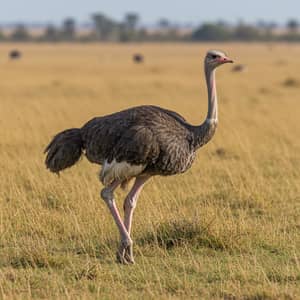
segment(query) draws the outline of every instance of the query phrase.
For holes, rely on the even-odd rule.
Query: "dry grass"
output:
[[[287,88],[281,84],[289,77],[299,82],[300,47],[296,45],[273,45],[272,51],[264,44],[184,45],[144,45],[18,45],[25,55],[20,61],[8,61],[6,55],[11,45],[2,45],[0,51],[0,149],[1,153],[0,194],[0,297],[4,299],[20,298],[119,299],[181,299],[185,298],[212,299],[300,299],[300,193],[300,114],[299,87]],[[154,104],[178,111],[193,123],[200,123],[205,116],[207,107],[204,80],[202,73],[202,58],[207,48],[222,48],[236,61],[249,66],[246,73],[232,73],[227,65],[218,71],[218,81],[220,120],[218,131],[212,142],[201,150],[192,169],[184,175],[167,178],[154,178],[146,186],[138,204],[134,221],[134,235],[137,265],[127,267],[116,264],[114,255],[118,234],[107,209],[99,197],[100,185],[97,178],[98,166],[83,160],[59,178],[45,170],[43,163],[43,149],[51,137],[62,129],[80,126],[93,116],[107,114],[133,105]],[[144,65],[134,65],[130,59],[137,50],[147,57]],[[120,206],[124,192],[119,191],[118,196]]]

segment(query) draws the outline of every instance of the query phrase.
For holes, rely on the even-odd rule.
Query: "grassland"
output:
[[[300,299],[300,74],[300,45],[233,44],[213,45],[202,44],[186,45],[169,44],[163,45],[1,45],[0,52],[0,275],[0,299],[35,298],[60,299],[192,299]],[[136,262],[134,266],[123,266],[115,263],[115,251],[118,240],[118,234],[106,207],[99,195],[98,166],[90,164],[84,159],[58,177],[45,170],[43,149],[53,135],[65,128],[78,127],[94,116],[106,114],[139,104],[154,104],[178,111],[192,123],[198,124],[204,119],[207,108],[206,91],[202,70],[203,55],[208,48],[223,48],[233,59],[248,66],[247,72],[233,73],[230,66],[223,66],[217,73],[220,116],[219,127],[213,141],[200,150],[193,168],[185,174],[167,178],[154,178],[146,186],[141,196],[135,213],[133,233]],[[21,49],[25,56],[19,61],[8,61],[6,52],[13,47]],[[132,64],[131,55],[135,52],[143,52],[147,61],[142,65]],[[118,204],[121,208],[124,191],[118,191]]]

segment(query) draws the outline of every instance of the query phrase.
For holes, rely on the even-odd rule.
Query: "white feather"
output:
[[[138,175],[145,169],[146,165],[132,165],[126,162],[127,161],[120,162],[116,162],[115,158],[111,163],[108,163],[106,159],[100,173],[100,179],[102,183],[106,186],[114,180],[120,180],[122,181],[127,180]]]

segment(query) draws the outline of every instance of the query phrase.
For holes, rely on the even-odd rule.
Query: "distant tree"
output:
[[[250,41],[254,40],[258,40],[262,37],[261,36],[259,29],[258,29],[253,26],[247,25],[243,23],[239,23],[241,24],[237,25],[234,31],[234,38],[237,40]]]
[[[128,42],[134,40],[135,36],[135,33],[132,31],[128,30],[128,29],[124,23],[122,23],[120,24],[119,33],[119,40],[122,42]]]
[[[31,38],[29,33],[27,29],[23,24],[19,24],[19,26],[18,24],[12,33],[11,32],[10,38],[15,41],[26,41],[30,39]]]
[[[0,29],[0,41],[1,41],[5,40],[5,36],[1,28]]]
[[[231,35],[231,34],[229,30],[226,26],[215,24],[209,23],[205,23],[197,29],[192,33],[192,40],[214,41],[224,41],[230,39]]]
[[[124,24],[127,28],[127,29],[131,30],[135,30],[136,29],[139,22],[139,15],[136,13],[128,13],[125,15],[125,19]]]
[[[171,26],[171,24],[169,20],[165,18],[160,18],[162,19],[159,19],[157,23],[159,28],[163,30],[169,29]]]
[[[260,31],[262,34],[261,33],[261,38],[267,41],[274,40],[275,38],[274,34],[273,36],[274,30],[277,26],[278,25],[274,22],[269,22],[262,20],[258,20],[256,24],[256,26]]]
[[[139,18],[138,14],[134,13],[127,13],[124,18],[124,20],[120,25],[119,30],[120,28],[120,41],[125,42],[134,41],[138,41],[144,35],[144,31],[137,28],[139,22]]]
[[[286,25],[288,32],[281,37],[281,39],[289,41],[298,41],[300,40],[300,36],[298,32],[299,26],[299,22],[295,19],[289,19]]]
[[[229,23],[226,21],[222,19],[218,20],[216,23],[216,25],[221,26],[224,28],[229,28]]]
[[[63,21],[62,30],[61,34],[63,39],[66,40],[73,40],[75,38],[76,32],[76,23],[74,19],[72,18],[68,18]]]
[[[53,42],[55,42],[59,41],[60,37],[59,31],[55,26],[50,24],[50,25],[47,26],[42,37],[42,40]]]
[[[98,40],[106,41],[107,40],[111,40],[115,39],[118,32],[119,24],[114,21],[103,14],[101,13],[97,13],[92,15],[92,19],[94,24],[94,30],[95,38]]]
[[[146,28],[141,28],[138,33],[139,39],[139,40],[144,41],[148,39],[148,33]]]
[[[256,27],[264,29],[266,28],[268,23],[264,20],[263,19],[259,19],[256,23]]]
[[[286,24],[288,30],[289,30],[290,33],[294,33],[297,32],[297,31],[299,27],[299,22],[295,19],[290,19],[289,21],[288,19],[287,26]]]

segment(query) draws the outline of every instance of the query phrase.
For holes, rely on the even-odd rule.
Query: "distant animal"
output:
[[[237,64],[239,65],[235,65],[232,69],[232,72],[242,72],[246,71],[247,68],[246,65],[241,64]]]
[[[20,59],[22,55],[22,52],[16,49],[12,50],[9,52],[9,58],[13,60]]]
[[[133,57],[133,61],[136,63],[143,63],[144,61],[144,56],[141,54],[134,54]]]
[[[211,140],[217,127],[218,120],[217,99],[215,73],[216,68],[224,64],[233,62],[222,51],[211,50],[207,52],[204,62],[206,82],[208,91],[208,111],[206,119],[202,124],[197,126],[189,124],[182,116],[175,112],[160,107],[148,105],[135,107],[111,114],[91,119],[83,127],[65,130],[55,136],[45,150],[47,154],[45,162],[47,168],[54,173],[58,173],[64,169],[70,167],[78,161],[83,152],[89,161],[101,165],[100,179],[104,186],[100,194],[107,205],[119,230],[121,239],[117,254],[117,261],[125,264],[134,263],[131,234],[131,228],[133,213],[139,195],[146,181],[153,176],[158,175],[167,176],[185,172],[190,168],[195,158],[196,151]],[[122,220],[116,205],[114,193],[117,187],[124,185],[132,179],[136,179],[124,202],[124,221]]]

